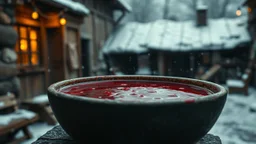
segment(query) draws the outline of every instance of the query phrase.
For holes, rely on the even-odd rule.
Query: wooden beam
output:
[[[49,65],[49,59],[48,61],[49,56],[48,51],[47,38],[46,34],[47,35],[46,29],[43,22],[41,20],[40,30],[41,36],[41,40],[42,56],[43,60],[44,72],[45,76],[44,74],[45,80],[45,90],[47,90],[47,86],[48,87],[50,83],[49,82],[49,71],[48,73]]]
[[[158,69],[159,75],[165,75],[165,62],[164,53],[162,52],[158,52],[158,57],[157,55],[158,61]]]
[[[96,28],[95,15],[93,12],[91,16],[92,16],[92,21],[93,31],[92,36],[93,34],[93,49],[92,47],[93,53],[93,67],[94,67],[96,63],[95,60],[95,56],[94,58],[95,54],[95,53],[97,46],[96,32]]]
[[[81,52],[82,54],[81,41],[80,33],[79,30],[81,29],[77,29],[77,41],[78,53],[79,65],[78,76],[81,77],[82,75],[82,55]]]
[[[19,16],[16,16],[16,23],[23,25],[31,26],[38,27],[40,26],[40,22],[38,21],[37,21],[27,18]]]
[[[107,16],[104,14],[94,9],[91,9],[91,14],[92,14],[96,16],[100,17],[109,21],[113,23],[113,25],[115,21],[114,20],[112,17]]]
[[[126,14],[126,12],[122,11],[122,14],[114,23],[115,26],[119,24],[122,19],[123,19]]]

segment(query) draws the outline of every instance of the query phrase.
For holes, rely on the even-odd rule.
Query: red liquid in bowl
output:
[[[186,85],[177,83],[165,83],[161,82],[143,81],[102,81],[100,82],[93,82],[81,83],[68,86],[61,88],[60,92],[77,96],[80,96],[101,99],[119,100],[128,101],[141,101],[164,100],[185,99],[193,97],[206,96],[213,93],[206,89],[190,85]]]

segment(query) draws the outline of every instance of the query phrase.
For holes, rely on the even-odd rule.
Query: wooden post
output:
[[[195,59],[194,55],[191,54],[189,58],[190,62],[189,60],[190,65],[189,63],[190,67],[189,72],[190,73],[190,77],[194,77],[195,63]]]
[[[77,30],[77,39],[76,37],[77,41],[78,55],[79,59],[78,57],[79,62],[79,66],[78,75],[80,78],[82,75],[82,56],[81,52],[82,54],[81,41],[81,36],[79,31],[80,29],[79,27]]]
[[[42,46],[43,60],[44,69],[45,79],[45,90],[46,90],[50,83],[49,82],[49,71],[48,73],[49,65],[49,56],[48,51],[47,40],[46,35],[47,35],[45,26],[44,25],[43,20],[41,20],[40,23],[41,40],[42,41],[41,46]]]
[[[62,56],[63,56],[62,62],[62,66],[64,71],[64,78],[61,79],[65,79],[68,78],[68,73],[67,68],[68,70],[66,62],[67,60],[67,56],[66,41],[66,35],[67,37],[66,32],[66,26],[61,26],[60,28],[61,30],[62,44],[60,48],[63,50]]]
[[[95,57],[96,55],[95,53],[97,50],[96,51],[97,47],[96,32],[96,27],[95,16],[98,16],[93,13],[91,13],[92,18],[92,22],[93,34],[92,33],[93,37],[93,40],[92,38],[93,42],[93,49],[92,47],[93,51],[93,60],[92,58],[93,62],[93,66],[92,64],[93,68],[96,64],[96,60],[95,62],[96,59]]]
[[[158,69],[159,75],[165,75],[165,62],[164,53],[162,52],[158,52],[158,58],[157,56],[158,62]]]

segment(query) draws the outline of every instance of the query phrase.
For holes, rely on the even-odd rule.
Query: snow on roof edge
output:
[[[178,51],[182,52],[195,51],[206,51],[223,50],[232,49],[241,45],[249,44],[247,43],[252,40],[251,39],[248,35],[248,31],[245,30],[246,25],[237,25],[240,23],[244,21],[246,21],[242,18],[238,18],[228,19],[225,18],[221,19],[208,19],[208,21],[215,21],[215,23],[209,23],[208,27],[209,31],[207,34],[211,32],[211,36],[214,36],[216,42],[213,43],[213,40],[212,40],[205,44],[199,45],[193,43],[195,42],[197,43],[196,37],[195,39],[190,41],[192,42],[188,43],[193,45],[189,46],[184,45],[186,46],[180,45],[184,43],[175,43],[166,47],[167,46],[151,45],[147,42],[143,45],[138,45],[138,49],[126,47],[125,48],[121,47],[119,48],[120,45],[112,45],[112,43],[118,35],[118,33],[121,33],[120,29],[126,29],[125,25],[138,24],[140,25],[142,23],[135,22],[131,22],[124,24],[119,27],[119,29],[116,29],[115,33],[112,33],[108,40],[107,44],[104,45],[103,49],[103,53],[107,54],[110,53],[123,53],[127,52],[140,53],[146,52],[152,50],[158,50],[178,52]],[[159,20],[157,21],[148,23],[148,24],[152,23],[156,23],[158,26],[164,26],[163,23],[175,23],[175,25],[173,26],[183,23],[191,22],[191,20],[184,22],[178,22],[167,20]],[[226,26],[227,22],[229,23],[230,20],[232,24],[230,28],[232,32],[233,33],[228,32],[228,34],[225,33],[227,32],[221,31],[210,31],[211,28],[211,30],[216,27],[217,27],[218,30],[222,30],[224,27],[226,30]],[[189,29],[191,31],[188,31],[186,35],[187,37],[192,35],[193,37],[193,32],[195,32],[195,30]],[[232,34],[233,35],[237,33],[239,33],[239,37],[235,38],[232,38]],[[179,31],[173,31],[173,35],[179,36]],[[194,27],[192,28],[197,30],[202,28],[203,27],[199,27],[193,26]],[[228,40],[224,41],[221,37],[227,36]],[[179,42],[187,42],[186,38],[183,40]],[[236,30],[240,32],[234,32],[233,28],[234,29],[238,29]],[[214,26],[213,28],[211,27]],[[185,27],[188,28],[190,27]]]
[[[74,11],[80,12],[84,14],[88,14],[90,13],[89,9],[82,4],[78,2],[75,2],[71,0],[53,0],[53,1],[69,8],[73,10]]]
[[[123,5],[124,8],[129,12],[133,11],[132,10],[132,7],[124,0],[118,0],[118,2],[122,5]]]

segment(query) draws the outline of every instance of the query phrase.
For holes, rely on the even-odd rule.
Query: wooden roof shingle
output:
[[[229,18],[213,19],[208,19],[208,26],[196,26],[195,21],[186,21],[180,22],[168,20],[159,20],[152,22],[144,24],[135,22],[131,22],[126,24],[122,26],[118,29],[111,35],[103,49],[103,53],[112,53],[129,52],[140,53],[145,52],[149,49],[157,50],[170,51],[205,51],[216,50],[231,49],[236,47],[241,44],[248,44],[251,40],[249,33],[247,29],[247,22],[245,18],[239,17],[240,18],[227,19]]]

